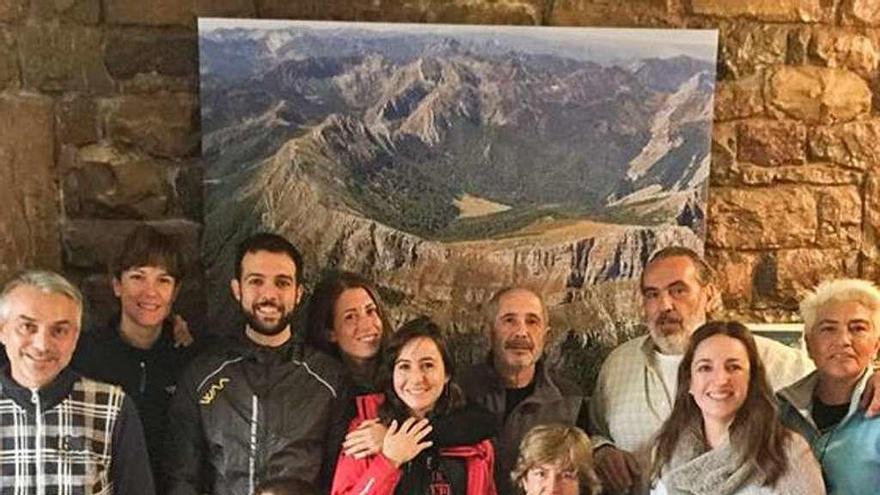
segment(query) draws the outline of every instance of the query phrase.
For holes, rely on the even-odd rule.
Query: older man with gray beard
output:
[[[642,273],[641,290],[643,301],[643,319],[650,333],[626,342],[613,351],[602,365],[590,404],[590,432],[593,439],[598,472],[606,488],[613,493],[645,493],[653,437],[671,412],[676,392],[677,372],[691,334],[706,321],[707,312],[715,304],[718,293],[711,279],[711,269],[697,253],[684,247],[669,247],[661,250],[652,256]],[[813,367],[805,353],[772,340],[756,336],[756,343],[773,390],[778,390],[805,376]]]

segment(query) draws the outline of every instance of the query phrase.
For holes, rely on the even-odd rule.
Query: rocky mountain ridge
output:
[[[660,245],[678,244],[700,249],[702,241],[690,228],[672,225],[649,228],[636,226],[602,225],[586,234],[534,239],[528,236],[497,240],[454,242],[433,241],[389,227],[339,204],[325,184],[305,179],[303,167],[296,164],[297,148],[288,145],[268,162],[244,191],[236,204],[249,210],[246,217],[255,219],[250,229],[280,232],[294,240],[306,255],[306,267],[332,266],[362,273],[381,286],[398,319],[425,313],[459,330],[471,330],[481,317],[482,305],[501,287],[518,283],[534,287],[545,295],[560,329],[568,328],[600,334],[619,325],[622,314],[591,305],[604,285],[612,283],[636,295],[635,285],[645,258]],[[211,259],[231,257],[236,243],[250,231],[230,227],[223,231],[212,228],[206,231],[206,245],[213,248]]]
[[[228,272],[221,262],[230,258],[235,243],[253,230],[272,230],[290,236],[306,254],[308,267],[332,266],[361,272],[379,283],[398,317],[424,313],[465,331],[479,321],[480,305],[502,286],[514,284],[532,285],[544,293],[561,328],[600,333],[616,329],[623,320],[631,321],[636,281],[645,258],[657,247],[674,243],[701,249],[712,93],[704,84],[714,67],[687,57],[643,60],[626,66],[601,64],[552,55],[491,48],[444,39],[423,40],[380,50],[382,43],[347,33],[348,45],[330,36],[318,41],[304,34],[263,40],[265,62],[246,80],[224,79],[219,71],[203,78],[203,116],[211,120],[203,142],[209,162],[205,247],[210,276]],[[482,215],[462,215],[460,198],[502,206]],[[258,40],[241,34],[242,54]],[[610,286],[630,299],[607,296],[602,289]],[[211,53],[228,55],[238,50],[228,47]],[[299,56],[310,47],[317,49],[312,57]]]

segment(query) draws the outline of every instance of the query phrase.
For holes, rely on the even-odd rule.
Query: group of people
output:
[[[800,304],[807,353],[753,334],[736,321],[707,321],[707,314],[719,297],[711,278],[711,268],[693,251],[675,246],[655,252],[643,271],[640,282],[647,333],[616,348],[603,364],[590,403],[590,429],[598,473],[610,493],[695,494],[872,494],[880,484],[880,426],[878,394],[873,393],[878,379],[871,365],[880,347],[880,290],[867,280],[841,279],[821,283]]]
[[[738,321],[708,321],[707,315],[718,297],[708,264],[692,250],[673,246],[653,254],[640,279],[646,335],[622,344],[605,359],[589,401],[579,386],[556,373],[543,357],[551,322],[541,294],[523,287],[502,288],[485,306],[490,351],[485,360],[458,372],[442,328],[424,316],[393,327],[376,286],[358,274],[336,270],[323,275],[309,298],[303,328],[295,328],[294,313],[304,302],[304,267],[301,254],[286,238],[270,233],[253,234],[238,245],[230,287],[245,322],[233,337],[206,344],[171,310],[183,277],[184,263],[171,238],[144,225],[130,234],[109,269],[121,312],[105,326],[80,333],[84,299],[76,288],[59,274],[29,269],[13,277],[0,291],[0,338],[9,360],[0,375],[0,493],[228,494],[437,495],[569,495],[606,493],[733,494],[737,493],[872,494],[880,483],[880,405],[872,363],[880,346],[880,289],[867,281],[848,279],[822,283],[801,304],[807,353],[749,333]]]

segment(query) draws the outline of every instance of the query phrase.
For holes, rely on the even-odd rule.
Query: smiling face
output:
[[[507,370],[517,370],[535,366],[542,355],[546,336],[549,328],[544,307],[539,297],[529,290],[521,289],[514,289],[507,292],[499,298],[497,311],[494,318],[492,337],[492,352],[497,367]]]
[[[714,293],[714,286],[701,283],[698,277],[698,270],[693,261],[685,256],[673,256],[656,260],[646,267],[642,277],[643,315],[652,339],[660,351],[667,354],[683,354],[692,333],[705,322],[707,311]]]
[[[748,352],[742,342],[726,335],[713,335],[697,345],[691,365],[691,383],[690,392],[703,414],[703,420],[707,422],[712,421],[722,424],[729,424],[745,401],[749,391],[749,380],[751,376],[751,369]]]
[[[302,287],[297,284],[297,268],[293,260],[285,253],[278,253],[267,251],[248,252],[241,260],[241,280],[232,280],[231,285],[234,297],[240,302],[241,309],[247,320],[247,334],[253,340],[265,345],[281,345],[290,337],[290,319],[302,295]]]
[[[691,383],[689,391],[701,411],[705,422],[713,421],[719,424],[730,424],[747,397],[751,373],[748,353],[744,344],[737,339],[726,335],[718,334],[707,338],[697,345],[691,367]]]
[[[10,362],[12,378],[22,386],[32,389],[38,389],[52,382],[69,363],[73,354],[79,334],[80,309],[75,301],[63,294],[46,293],[32,286],[23,285],[12,290],[6,297],[6,318],[0,331],[0,336]]]
[[[418,337],[411,340],[404,345],[394,363],[393,374],[393,384],[394,390],[399,399],[407,406],[412,414],[417,417],[423,417],[434,408],[442,393],[446,384],[449,380],[441,354],[437,345],[430,337]]]
[[[333,326],[330,336],[330,340],[338,345],[340,352],[349,359],[362,362],[373,359],[378,353],[382,338],[383,325],[375,301],[365,289],[358,287],[344,290],[336,300],[333,310]]]
[[[178,291],[178,286],[174,277],[169,274],[164,267],[146,266],[127,268],[118,279],[114,277],[112,284],[114,293],[120,301],[123,325],[128,326],[133,324],[139,327],[152,329],[160,326],[170,313]]]
[[[817,313],[816,323],[806,336],[807,349],[821,376],[838,380],[851,381],[858,378],[864,371],[877,354],[880,343],[880,330],[875,325],[875,315],[861,303],[854,301],[826,303]]]

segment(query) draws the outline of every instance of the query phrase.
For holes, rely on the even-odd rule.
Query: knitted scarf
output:
[[[750,462],[743,462],[740,454],[731,446],[729,438],[715,449],[707,450],[701,435],[691,427],[682,432],[668,466],[664,468],[662,479],[670,495],[677,494],[710,495],[731,495],[746,485],[761,485],[764,475]]]

